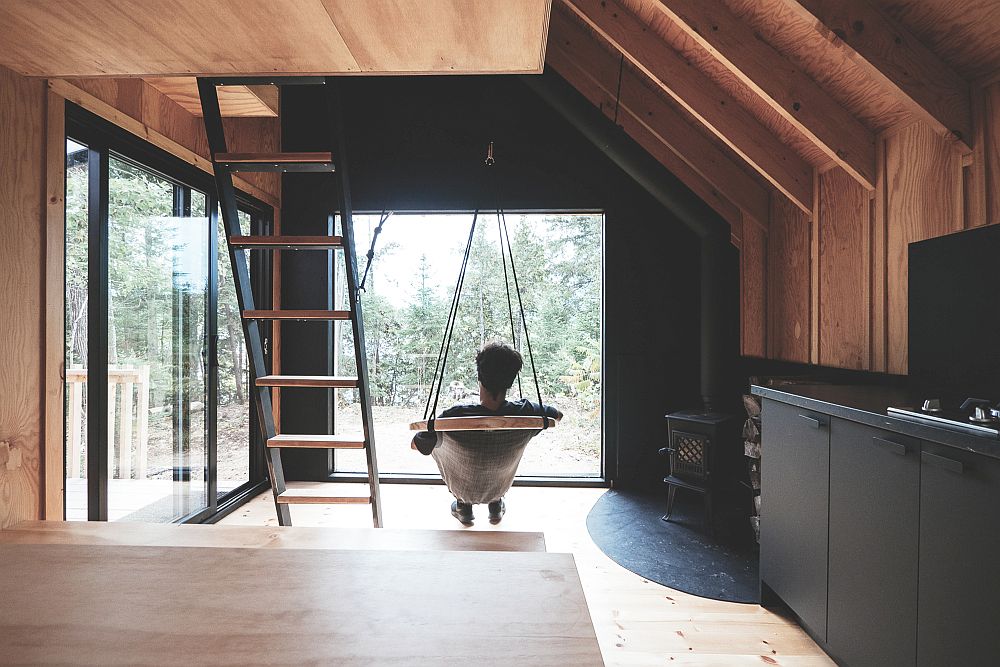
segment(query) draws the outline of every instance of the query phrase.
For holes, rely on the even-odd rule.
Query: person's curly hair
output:
[[[512,347],[502,342],[489,342],[480,349],[476,356],[476,363],[479,382],[494,396],[498,397],[508,390],[514,382],[523,365],[522,355]]]

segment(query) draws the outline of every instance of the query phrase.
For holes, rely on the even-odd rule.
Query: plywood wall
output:
[[[43,372],[44,252],[46,90],[44,81],[27,79],[0,67],[0,213],[0,529],[23,520],[40,518],[41,512],[43,400],[41,377]]]
[[[919,122],[879,136],[876,189],[869,192],[838,167],[815,174],[815,212],[807,216],[774,198],[768,230],[748,248],[744,238],[741,263],[743,300],[767,294],[761,302],[768,322],[762,338],[755,308],[743,304],[743,355],[812,363],[833,367],[903,374],[907,373],[907,244],[981,225],[1000,223],[1000,82],[975,91],[976,133],[974,151],[964,153],[953,143]]]
[[[79,80],[71,83],[29,79],[0,67],[0,298],[0,530],[25,519],[62,518],[63,456],[62,417],[63,288],[64,278],[62,206],[64,145],[63,110],[64,98],[76,101],[121,127],[203,169],[211,169],[202,122],[141,80]],[[281,142],[278,119],[225,119],[230,150],[252,152],[278,151]],[[237,185],[280,210],[280,176],[273,174],[249,174]]]
[[[808,362],[810,350],[810,243],[811,233],[810,218],[785,197],[773,196],[770,208],[770,223],[767,236],[767,316],[768,320],[767,357],[776,359],[799,362]]]

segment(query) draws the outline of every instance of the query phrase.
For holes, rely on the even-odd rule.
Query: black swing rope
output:
[[[478,208],[474,213],[473,220],[443,337],[424,413],[428,432],[434,432],[434,424],[441,388],[443,384],[447,359],[460,301],[463,286],[479,214]],[[546,416],[528,331],[527,322],[503,207],[497,206],[498,231],[503,262],[505,283],[513,344],[516,335],[506,260],[508,255],[510,260],[510,274],[513,280],[518,302],[520,315],[537,395],[543,430],[548,428],[548,420]],[[491,141],[486,162],[487,167],[493,165],[493,145]],[[523,391],[518,373],[519,390],[523,397]],[[506,240],[506,255],[503,247]],[[432,393],[434,399],[432,408],[431,401]]]
[[[516,334],[507,265],[507,259],[504,248],[504,241],[501,223],[501,187],[500,176],[494,169],[494,178],[496,202],[498,237],[504,273],[505,288],[508,307],[512,346],[516,347]],[[493,145],[491,141],[485,166],[492,167],[495,163],[492,154]],[[524,393],[519,370],[516,377],[519,395],[523,399]]]
[[[434,423],[441,387],[443,383],[448,352],[455,323],[461,294],[478,218],[478,209],[474,214],[455,291],[438,356],[427,402],[425,406],[424,418],[427,422],[429,432],[434,432]],[[431,410],[431,392],[434,396],[433,407]],[[437,387],[435,392],[435,383]]]
[[[511,271],[513,278],[516,293],[525,337],[525,343],[527,348],[530,361],[539,404],[539,408],[542,419],[542,430],[548,428],[548,420],[545,415],[545,407],[542,398],[537,373],[537,368],[534,361],[523,303],[521,296],[514,259],[510,242],[508,230],[503,209],[501,207],[500,214],[502,221],[504,235],[506,239],[507,248],[510,255]]]
[[[385,223],[394,213],[383,208],[380,216],[380,220],[374,232],[368,253],[366,267],[363,276],[357,289],[358,295],[365,291],[366,281],[373,263],[375,247],[379,236]]]

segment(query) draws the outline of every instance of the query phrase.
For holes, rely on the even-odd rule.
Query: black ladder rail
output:
[[[338,163],[336,173],[338,208],[340,212],[350,310],[353,314],[352,323],[357,371],[357,385],[360,405],[362,412],[363,435],[366,442],[366,456],[374,527],[382,528],[382,518],[377,460],[373,442],[374,430],[371,408],[363,316],[358,290],[359,285],[353,227],[353,212],[349,186],[346,141],[341,102],[342,96],[339,83],[332,76],[326,79],[327,100],[334,131],[334,145],[332,149]]]
[[[236,83],[237,79],[213,77],[198,79],[199,90],[234,275],[257,405],[279,525],[292,525],[288,504],[366,502],[372,505],[373,526],[382,527],[381,505],[368,380],[363,318],[358,290],[358,277],[353,230],[353,219],[345,156],[346,146],[338,86],[332,78],[311,77],[309,83],[327,84],[336,153],[227,154],[216,85]],[[324,171],[336,174],[329,213],[340,212],[343,237],[241,236],[232,173],[245,170],[258,171]],[[350,306],[348,311],[321,310],[259,310],[255,309],[244,248],[333,250],[338,247],[343,248]],[[311,319],[340,320],[351,319],[358,379],[330,376],[270,376],[265,364],[259,325],[259,320],[307,320]],[[362,412],[363,434],[360,441],[346,436],[279,436],[276,432],[269,388],[275,386],[356,387]],[[337,496],[286,489],[280,455],[281,447],[302,447],[336,449],[364,448],[367,453],[369,496]],[[332,155],[344,162],[335,168]]]
[[[270,392],[269,388],[256,386],[256,378],[266,376],[268,372],[264,358],[259,324],[257,320],[241,318],[250,365],[251,386],[265,443],[276,435]],[[217,154],[227,152],[220,107],[214,80],[198,79],[198,85],[209,148],[213,158]],[[230,169],[215,164],[214,173],[219,203],[227,238],[241,235],[235,190]],[[248,265],[244,251],[227,243],[240,311],[255,310]],[[265,458],[267,463],[278,521],[281,526],[291,525],[289,506],[279,502],[279,496],[286,491],[280,453],[280,449],[265,447]]]

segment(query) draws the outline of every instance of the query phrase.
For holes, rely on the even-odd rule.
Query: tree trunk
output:
[[[238,404],[244,404],[246,400],[243,387],[244,379],[243,352],[243,346],[240,344],[242,335],[241,327],[234,325],[234,315],[230,306],[226,305],[223,312],[223,316],[227,327],[229,349],[233,360],[233,370],[235,381],[236,400]]]

